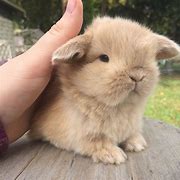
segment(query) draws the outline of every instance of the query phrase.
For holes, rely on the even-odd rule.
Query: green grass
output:
[[[178,75],[169,75],[161,77],[161,79],[154,93],[149,99],[146,109],[145,114],[146,117],[149,117],[154,119],[158,119],[166,122],[175,126],[180,127],[180,74]]]

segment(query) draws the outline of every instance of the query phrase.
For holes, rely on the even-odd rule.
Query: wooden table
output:
[[[4,156],[0,158],[0,180],[12,180],[16,179],[39,180],[89,180],[180,180],[180,129],[175,128],[158,121],[148,120],[146,118],[145,122],[144,135],[149,145],[148,150],[138,153],[128,153],[128,159],[125,163],[118,166],[112,165],[105,165],[101,163],[93,163],[90,158],[85,157],[57,149],[49,144],[40,142],[31,142],[25,137],[21,139],[10,147],[9,152]]]

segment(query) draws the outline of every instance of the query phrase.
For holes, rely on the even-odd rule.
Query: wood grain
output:
[[[118,166],[112,165],[105,165],[101,163],[93,163],[91,159],[89,158],[76,155],[72,152],[68,152],[55,148],[47,143],[39,142],[30,142],[25,136],[11,146],[8,153],[4,156],[0,158],[0,180],[13,180],[15,179],[20,180],[24,179],[31,180],[78,180],[146,180],[180,180],[180,129],[178,129],[158,121],[150,120],[145,119],[144,135],[149,145],[145,151],[138,153],[128,153],[128,161]]]

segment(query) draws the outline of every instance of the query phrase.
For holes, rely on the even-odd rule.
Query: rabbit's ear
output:
[[[157,39],[158,43],[156,58],[157,60],[166,59],[170,59],[175,58],[175,57],[180,55],[180,46],[173,41],[164,36],[156,34],[155,35]]]
[[[92,36],[90,33],[85,33],[87,34],[80,35],[70,40],[66,43],[57,49],[53,54],[52,60],[53,64],[57,64],[59,62],[72,63],[77,60],[83,57],[86,53],[89,47],[91,42]]]

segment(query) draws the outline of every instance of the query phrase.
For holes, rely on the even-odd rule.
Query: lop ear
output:
[[[56,64],[60,62],[71,63],[72,63],[77,60],[83,57],[86,53],[90,45],[92,37],[90,33],[86,33],[82,35],[80,35],[70,40],[66,43],[60,47],[53,53],[52,60],[53,64]]]
[[[171,59],[176,57],[180,55],[180,46],[173,41],[164,36],[155,34],[156,39],[157,37],[158,47],[156,57],[157,60],[166,59]]]

